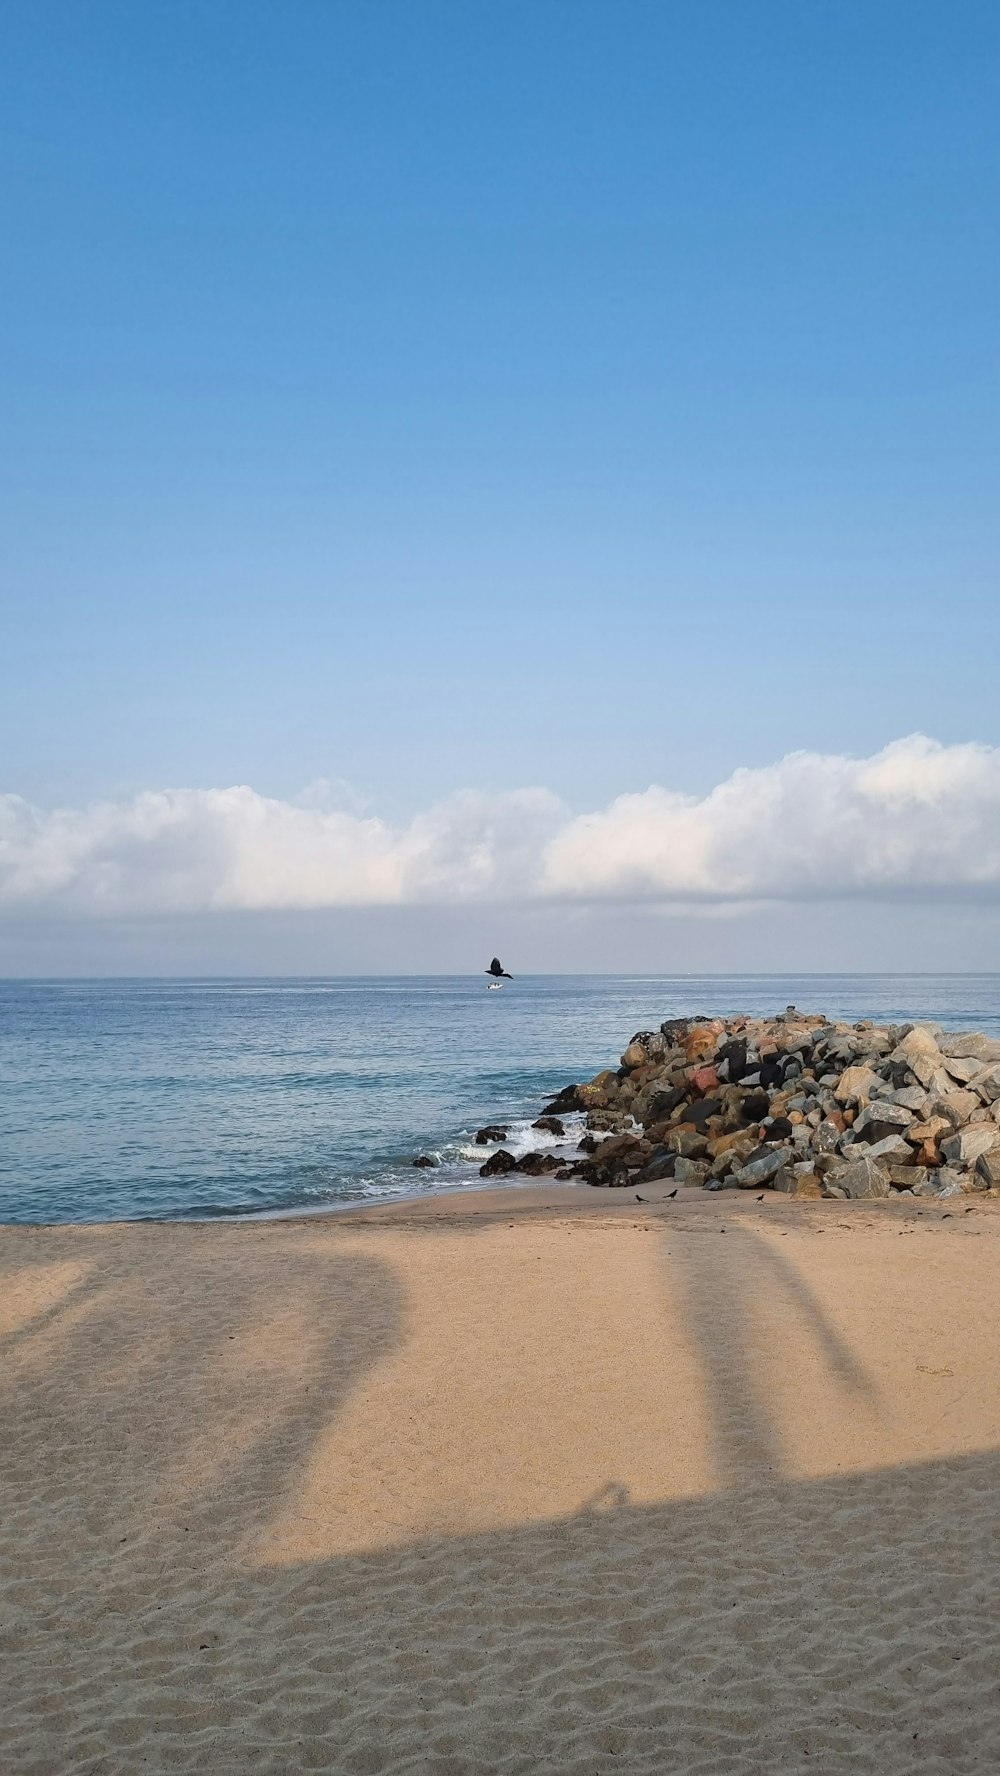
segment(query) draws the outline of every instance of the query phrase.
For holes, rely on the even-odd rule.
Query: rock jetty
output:
[[[633,1036],[619,1065],[560,1092],[535,1126],[582,1111],[586,1126],[573,1155],[526,1154],[517,1163],[501,1149],[482,1169],[488,1177],[510,1170],[578,1177],[596,1186],[621,1187],[664,1179],[711,1189],[769,1189],[812,1198],[884,1198],[895,1194],[942,1197],[971,1193],[1000,1194],[1000,1041],[975,1032],[954,1033],[936,1024],[837,1023],[790,1008],[774,1018],[679,1018]]]

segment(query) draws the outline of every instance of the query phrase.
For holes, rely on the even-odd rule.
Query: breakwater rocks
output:
[[[1000,1194],[1000,1042],[975,1032],[946,1032],[936,1024],[835,1023],[790,1008],[772,1019],[674,1019],[632,1037],[619,1066],[562,1091],[534,1126],[546,1128],[552,1119],[583,1111],[586,1125],[575,1151],[528,1153],[517,1162],[501,1148],[481,1170],[485,1177],[512,1171],[580,1178],[596,1186],[619,1187],[665,1179],[712,1190],[765,1188],[813,1198],[887,1197],[893,1194],[944,1197],[975,1192]]]

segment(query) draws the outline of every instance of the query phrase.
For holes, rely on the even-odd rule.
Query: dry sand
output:
[[[700,1194],[645,1208],[619,1194],[545,1188],[447,1199],[320,1221],[0,1230],[3,1433],[0,1455],[0,1767],[5,1773],[208,1771],[462,1772],[983,1771],[1000,1767],[1000,1350],[1000,1204],[806,1204]]]

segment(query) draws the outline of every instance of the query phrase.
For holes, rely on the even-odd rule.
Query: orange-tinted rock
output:
[[[706,1096],[717,1090],[719,1083],[718,1075],[714,1066],[706,1065],[688,1069],[688,1079],[691,1086],[700,1096]]]
[[[746,1145],[748,1138],[748,1131],[744,1128],[737,1131],[720,1135],[712,1140],[709,1145],[709,1151],[713,1158],[731,1150]]]
[[[689,1062],[693,1063],[714,1054],[719,1036],[725,1028],[720,1020],[714,1020],[709,1023],[696,1026],[679,1037],[679,1044]]]
[[[621,1064],[625,1067],[630,1069],[640,1067],[647,1063],[648,1057],[644,1046],[638,1042],[632,1042],[621,1055]]]

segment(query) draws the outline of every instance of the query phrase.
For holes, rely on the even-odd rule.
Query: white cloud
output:
[[[859,896],[993,894],[1000,888],[1000,749],[973,744],[947,747],[917,735],[894,743],[870,759],[799,753],[766,767],[740,770],[702,798],[659,787],[619,797],[605,810],[573,817],[543,788],[496,795],[462,791],[398,827],[351,807],[334,807],[323,785],[287,803],[247,789],[148,791],[128,801],[97,803],[81,809],[38,810],[16,796],[0,796],[0,906],[109,915],[261,908],[274,909],[540,900],[637,900],[695,905]]]

